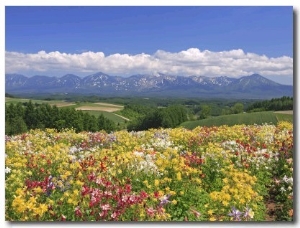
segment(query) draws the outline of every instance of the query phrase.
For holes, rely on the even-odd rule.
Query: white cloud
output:
[[[112,75],[127,76],[139,73],[145,73],[152,74],[158,72],[187,76],[191,75],[220,76],[225,75],[231,77],[236,77],[258,73],[264,76],[286,76],[291,77],[293,74],[293,58],[286,56],[271,58],[266,56],[253,53],[245,53],[242,49],[214,52],[207,50],[202,51],[196,48],[192,48],[175,53],[159,50],[152,55],[143,53],[135,55],[123,54],[118,53],[107,56],[102,52],[92,52],[90,51],[79,54],[74,54],[62,53],[57,51],[48,53],[44,51],[39,51],[38,53],[28,54],[16,52],[6,52],[5,64],[6,68],[6,73],[17,73],[26,74],[26,72],[40,72],[47,76],[47,72],[56,72],[58,77],[67,73],[71,73],[79,75],[85,75],[88,73],[94,73],[100,71]]]

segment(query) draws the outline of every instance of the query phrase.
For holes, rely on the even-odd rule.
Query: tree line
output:
[[[76,132],[85,131],[89,131],[94,132],[104,130],[108,132],[116,130],[116,124],[112,121],[106,118],[101,114],[100,116],[96,117],[85,112],[68,107],[63,108],[59,108],[45,103],[41,104],[33,103],[30,101],[22,103],[20,102],[13,104],[14,103],[5,104],[5,135],[11,135],[20,134],[32,129],[39,129],[54,128],[60,131],[61,130],[67,128],[73,128]]]
[[[139,105],[140,106],[133,106],[127,107],[127,109],[131,109],[133,112],[132,108],[135,110],[139,110],[139,113],[144,113],[138,117],[127,126],[127,128],[130,132],[132,130],[136,131],[145,130],[152,128],[173,128],[178,126],[183,122],[187,121],[187,111],[185,107],[181,105],[173,105],[166,107],[161,108],[155,107],[150,108]]]
[[[248,112],[270,111],[278,111],[289,110],[293,110],[293,97],[284,96],[280,98],[272,98],[274,99],[268,100],[258,101],[248,106],[247,111]]]

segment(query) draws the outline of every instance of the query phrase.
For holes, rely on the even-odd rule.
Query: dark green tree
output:
[[[25,122],[22,117],[18,116],[13,118],[9,120],[6,120],[5,123],[5,134],[10,135],[20,134],[26,132],[28,130]]]
[[[232,108],[232,112],[235,114],[242,113],[244,110],[244,105],[243,104],[238,102],[238,103],[235,104]]]
[[[205,104],[206,105],[201,105],[201,110],[199,115],[199,119],[204,119],[208,118],[211,114],[211,108],[210,106]]]

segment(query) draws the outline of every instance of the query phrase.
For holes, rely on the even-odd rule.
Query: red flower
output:
[[[61,221],[66,221],[66,215],[65,217],[62,213],[61,217]]]
[[[82,213],[79,206],[78,205],[75,209],[75,215],[79,217],[82,217]]]
[[[156,190],[154,193],[154,196],[155,198],[159,198],[159,194]]]

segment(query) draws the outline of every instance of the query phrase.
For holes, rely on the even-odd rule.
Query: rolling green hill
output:
[[[193,129],[198,126],[217,126],[226,125],[231,126],[241,124],[250,125],[255,124],[259,124],[270,123],[275,124],[279,121],[284,121],[293,122],[293,115],[291,114],[279,113],[271,111],[268,111],[264,112],[258,112],[248,113],[236,114],[213,117],[201,120],[192,121],[188,121],[181,124],[181,126],[186,128],[189,129]]]

